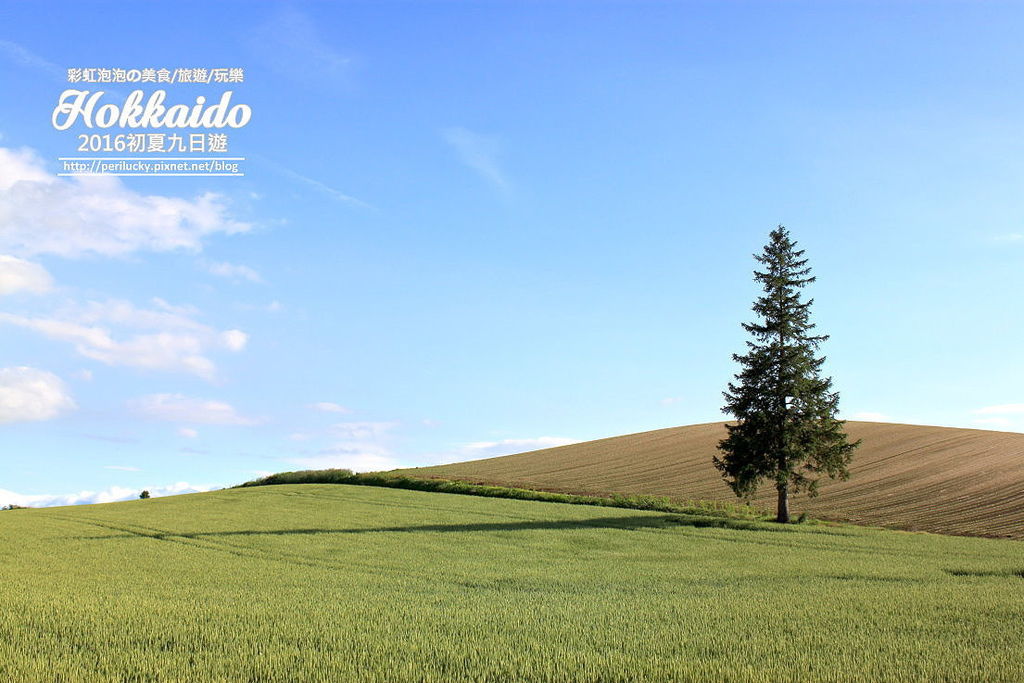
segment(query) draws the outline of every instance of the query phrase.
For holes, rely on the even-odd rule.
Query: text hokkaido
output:
[[[205,96],[196,96],[194,105],[178,104],[165,106],[166,90],[156,90],[143,102],[145,96],[142,90],[134,90],[125,99],[122,105],[100,102],[106,92],[68,89],[62,93],[52,115],[52,125],[58,130],[66,130],[80,120],[88,128],[225,128],[239,128],[245,126],[251,118],[251,107],[244,104],[231,104],[232,91],[225,91],[217,103],[207,108]]]

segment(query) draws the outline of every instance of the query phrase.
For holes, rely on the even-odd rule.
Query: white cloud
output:
[[[250,267],[238,264],[233,264],[226,262],[213,262],[205,264],[206,270],[211,274],[236,281],[241,281],[243,280],[255,283],[261,283],[264,281],[261,275],[257,271]]]
[[[352,412],[349,408],[333,402],[319,402],[311,405],[316,410],[322,412],[342,414],[348,414]]]
[[[192,318],[199,312],[193,306],[173,305],[160,298],[155,298],[150,301],[155,308],[149,309],[140,309],[128,301],[111,299],[102,302],[90,301],[83,305],[65,310],[65,316],[83,323],[89,324],[105,322],[141,329],[185,329],[199,331],[209,329]]]
[[[972,423],[982,428],[999,429],[1005,430],[1010,429],[1020,429],[1024,424],[1024,403],[1013,403],[988,406],[973,410],[972,414],[983,416],[972,419]]]
[[[578,440],[560,437],[544,436],[538,438],[508,439],[497,441],[487,441],[475,442],[467,444],[460,449],[460,454],[466,459],[473,459],[486,458],[550,448],[578,443]]]
[[[257,311],[273,313],[277,313],[283,310],[283,306],[278,300],[274,300],[267,304],[262,304],[240,303],[236,304],[238,309],[246,311]]]
[[[49,273],[40,265],[8,255],[0,255],[0,295],[6,295],[21,291],[38,294],[48,292],[53,286],[53,280]]]
[[[13,149],[0,147],[0,249],[26,255],[49,253],[69,257],[89,255],[121,256],[140,251],[200,250],[205,237],[218,233],[233,234],[247,231],[252,226],[228,217],[224,198],[214,193],[205,193],[190,200],[160,195],[144,195],[129,189],[115,176],[86,176],[64,179],[47,172],[41,158],[31,148]]]
[[[248,335],[240,330],[229,330],[221,333],[221,339],[223,346],[229,350],[237,352],[244,349],[248,341]]]
[[[104,469],[120,471],[133,472],[137,472],[141,470],[139,468],[130,466],[125,466],[109,465],[104,467]]]
[[[882,422],[891,422],[891,418],[883,413],[866,411],[864,412],[858,412],[854,413],[847,419],[855,421]]]
[[[358,448],[337,447],[321,451],[316,455],[285,459],[290,463],[305,469],[321,469],[344,468],[359,472],[390,470],[400,467],[400,462],[386,454],[365,451]]]
[[[385,436],[397,425],[392,422],[344,422],[334,424],[329,428],[332,435],[338,438],[357,441],[376,440]]]
[[[29,507],[45,507],[115,502],[138,498],[142,488],[138,489],[114,486],[102,491],[85,490],[77,493],[65,494],[48,494],[34,495],[19,494],[12,491],[0,489],[0,505],[17,505]],[[145,487],[153,498],[171,495],[208,491],[222,488],[219,486],[178,482],[167,486]]]
[[[285,459],[285,461],[305,469],[346,468],[356,471],[372,471],[394,469],[402,464],[393,456],[388,445],[391,430],[397,425],[393,422],[343,422],[331,426],[329,433],[338,440],[329,447],[310,453],[304,453],[300,456]],[[292,434],[292,440],[305,440],[309,435],[303,435],[298,439]]]
[[[62,380],[52,373],[28,367],[12,367],[0,369],[0,423],[49,420],[64,412],[75,408],[75,404]]]
[[[510,186],[498,163],[499,147],[497,139],[489,136],[482,135],[461,127],[450,127],[443,131],[444,138],[455,150],[459,158],[462,162],[500,190],[507,191]]]
[[[971,412],[980,415],[1024,415],[1024,403],[1018,403],[1014,404],[1003,404],[990,406],[977,409]]]
[[[199,433],[196,429],[191,428],[187,427],[180,427],[177,431],[178,434],[183,437],[193,439],[198,437]]]
[[[448,451],[434,454],[426,459],[432,464],[444,464],[509,455],[579,443],[579,440],[561,437],[544,436],[535,438],[509,439],[494,441],[484,441],[467,443]]]
[[[244,426],[257,424],[258,420],[239,414],[233,406],[225,402],[206,399],[189,397],[179,394],[164,393],[148,395],[129,402],[129,408],[134,412],[144,417],[157,420],[181,423],[219,425],[235,425]]]
[[[683,401],[684,399],[680,397],[668,397],[660,399],[660,405],[667,406],[674,405]]]
[[[92,371],[87,369],[80,369],[74,373],[74,377],[80,380],[85,381],[92,381],[94,376]]]
[[[990,417],[986,418],[977,418],[972,420],[972,424],[978,425],[984,427],[1010,427],[1015,423],[1011,419],[1004,417]]]
[[[1011,243],[1024,242],[1024,234],[1020,233],[1006,233],[1008,234],[997,235],[993,240],[1000,243]]]
[[[237,353],[245,347],[249,336],[239,330],[218,331],[192,318],[196,311],[188,307],[173,306],[159,299],[153,299],[155,309],[141,309],[126,301],[114,300],[103,302],[90,301],[83,305],[66,307],[49,317],[34,317],[0,312],[0,321],[37,332],[49,338],[72,344],[79,355],[113,366],[125,366],[156,370],[186,372],[210,380],[216,378],[216,366],[206,355],[210,350],[223,349]],[[133,334],[120,330],[124,337],[117,339],[112,329],[116,327],[142,331]]]

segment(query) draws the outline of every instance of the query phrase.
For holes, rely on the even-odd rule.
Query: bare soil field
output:
[[[848,481],[823,480],[817,499],[798,494],[791,504],[796,515],[805,510],[811,517],[898,529],[949,534],[1024,539],[1024,434],[967,429],[866,422],[847,422],[846,428],[852,440],[864,440],[854,457]],[[678,500],[738,501],[711,463],[719,440],[725,436],[724,423],[710,423],[637,433],[514,455],[396,472],[401,474],[583,494],[643,494],[665,496]],[[775,492],[769,483],[752,501],[756,506],[771,510]]]

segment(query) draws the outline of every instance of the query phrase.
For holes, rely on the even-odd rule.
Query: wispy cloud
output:
[[[534,438],[507,439],[494,441],[483,441],[467,443],[451,451],[435,457],[436,462],[447,463],[496,457],[580,443],[575,439],[551,436],[542,436]]]
[[[340,468],[349,469],[355,472],[381,471],[395,469],[401,466],[400,462],[389,454],[365,450],[357,447],[345,446],[337,446],[324,449],[313,455],[307,455],[285,459],[287,462],[305,469],[331,469]]]
[[[856,421],[879,422],[890,422],[893,420],[888,415],[878,412],[864,411],[854,413],[846,419]]]
[[[1004,428],[1011,427],[1014,423],[1014,421],[1005,417],[989,417],[987,418],[977,418],[971,421],[974,424],[982,427],[997,428]]]
[[[374,209],[373,206],[355,197],[345,193],[320,181],[301,174],[276,162],[255,154],[249,156],[269,166],[273,169],[292,180],[311,188],[324,195],[337,201],[366,209]]]
[[[61,494],[19,494],[13,491],[0,489],[0,505],[17,505],[29,507],[44,507],[104,503],[137,499],[142,489],[114,486],[101,491],[84,490],[77,493]],[[201,484],[192,484],[188,482],[178,482],[170,485],[142,487],[150,492],[151,497],[157,497],[214,490],[221,486]]]
[[[280,301],[274,300],[266,304],[239,303],[235,305],[239,310],[248,311],[256,311],[272,313],[280,313],[284,308]]]
[[[1005,233],[994,237],[993,240],[998,243],[1024,243],[1024,233]]]
[[[1015,403],[1011,404],[1003,404],[984,407],[971,411],[975,414],[982,415],[1024,415],[1024,403]]]
[[[315,411],[322,412],[340,414],[348,414],[352,412],[351,409],[337,403],[331,402],[318,402],[311,405]]]
[[[462,162],[503,193],[509,192],[511,188],[510,184],[498,161],[500,146],[498,139],[494,137],[480,134],[461,127],[449,127],[442,131],[443,137],[454,149],[458,157]]]
[[[60,67],[32,52],[22,45],[9,40],[0,40],[0,54],[10,61],[25,67],[34,69],[45,73],[53,78],[64,80],[66,74]]]
[[[109,466],[104,466],[104,469],[120,471],[133,472],[139,472],[140,470],[138,467],[129,466],[107,465]]]
[[[390,422],[343,422],[332,425],[328,431],[333,442],[330,446],[314,451],[305,451],[296,456],[284,459],[288,463],[309,469],[344,468],[359,472],[396,469],[402,464],[391,451],[392,432],[398,423]],[[301,441],[310,435],[302,435],[297,440],[293,434],[292,440]]]
[[[226,262],[204,262],[203,266],[210,274],[237,282],[242,281],[246,281],[254,283],[263,283],[264,281],[259,272],[248,266]]]
[[[393,422],[344,422],[331,425],[330,432],[335,437],[352,441],[374,441],[386,436],[398,425]]]
[[[71,344],[79,355],[113,366],[124,366],[155,370],[190,373],[212,381],[217,377],[216,367],[207,355],[212,350],[221,349],[236,353],[242,351],[248,342],[248,335],[240,330],[218,331],[194,319],[196,311],[189,307],[177,307],[155,298],[151,309],[139,308],[129,302],[118,300],[69,305],[48,316],[31,316],[0,312],[0,322],[31,330],[49,338]]]
[[[971,423],[982,428],[1008,430],[1024,428],[1024,403],[1011,403],[986,406],[973,410],[972,414],[978,416],[973,419]]]
[[[258,420],[242,415],[231,405],[222,401],[190,397],[179,394],[165,394],[148,395],[129,402],[128,406],[131,411],[141,416],[151,419],[178,423],[193,424],[226,425],[246,426],[257,424]]]
[[[325,84],[340,85],[349,85],[352,74],[353,59],[328,43],[320,34],[315,23],[308,15],[293,8],[285,7],[276,12],[265,22],[252,29],[247,41],[257,59],[263,60],[270,69],[292,80],[311,87],[322,88]]]
[[[76,435],[83,438],[106,443],[127,444],[136,444],[141,443],[140,438],[121,436],[98,434],[83,433]]]

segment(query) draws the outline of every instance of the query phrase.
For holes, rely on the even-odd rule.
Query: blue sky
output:
[[[750,257],[781,222],[807,251],[819,280],[811,291],[843,412],[849,418],[1024,431],[1022,291],[1024,287],[1024,109],[1021,5],[988,3],[17,3],[0,3],[0,392],[0,503],[83,502],[235,484],[267,471],[332,466],[377,469],[475,458],[650,429],[724,419],[719,410],[755,291]],[[208,66],[244,67],[234,99],[252,106],[252,122],[231,134],[231,152],[246,157],[244,178],[57,178],[57,157],[74,155],[78,130],[56,131],[49,120],[70,67]],[[169,99],[222,92],[223,86],[169,86]]]

